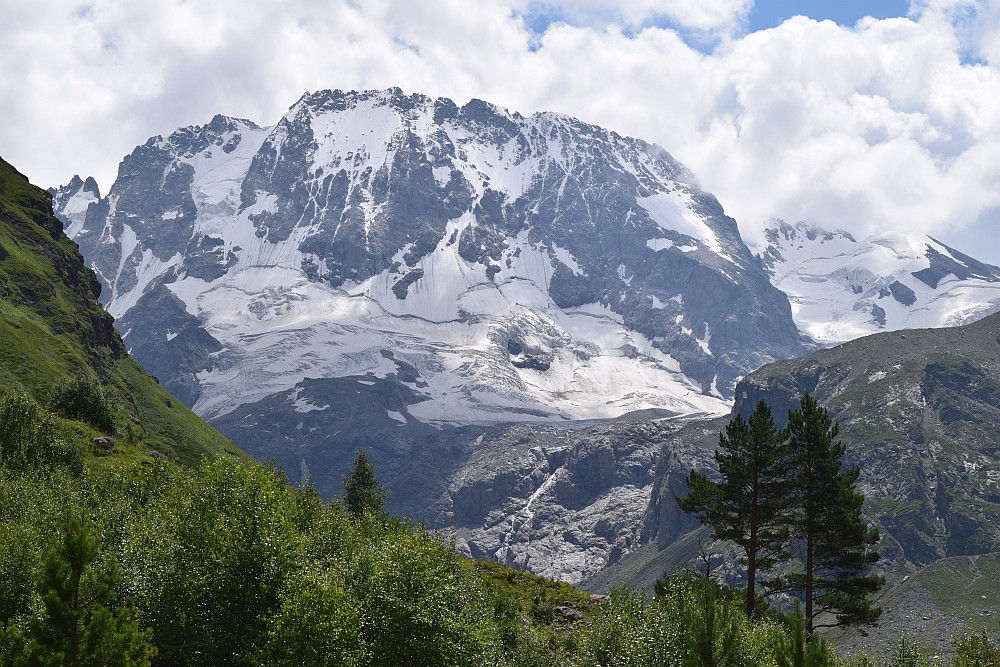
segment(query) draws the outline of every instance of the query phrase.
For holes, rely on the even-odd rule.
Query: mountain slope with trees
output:
[[[804,641],[802,621],[794,615],[751,619],[739,613],[741,596],[679,575],[662,579],[655,600],[621,590],[594,600],[578,590],[493,564],[478,564],[458,554],[448,540],[381,511],[384,494],[365,456],[345,481],[359,511],[324,503],[313,488],[293,489],[279,472],[249,460],[163,392],[129,358],[96,303],[95,282],[52,219],[46,198],[4,163],[0,178],[0,261],[4,338],[0,399],[0,665],[58,664],[144,667],[148,665],[488,665],[516,667],[646,665],[671,661],[694,666],[729,662],[765,666],[790,664]],[[820,642],[810,649],[815,665],[841,665]],[[970,639],[967,654],[995,655],[1000,649],[986,640]]]
[[[748,418],[762,399],[770,406],[781,427],[790,409],[797,409],[802,396],[808,393],[840,424],[839,438],[849,445],[844,457],[846,465],[861,470],[856,483],[865,497],[864,514],[879,530],[880,569],[888,581],[883,596],[890,605],[903,598],[893,593],[900,584],[922,589],[920,573],[947,558],[969,563],[981,556],[1000,552],[1000,407],[1000,314],[961,327],[899,331],[873,335],[799,359],[772,363],[747,376],[738,386],[734,412]],[[645,518],[642,539],[646,546],[616,567],[642,576],[618,578],[649,586],[664,558],[685,560],[696,555],[690,544],[695,526],[678,521],[676,497],[688,494],[684,478],[692,468],[711,476],[718,469],[712,456],[727,419],[690,424],[666,439],[661,450],[651,502]],[[906,598],[911,609],[925,609],[923,613],[886,608],[886,622],[861,644],[891,644],[888,639],[915,625],[929,628],[925,638],[938,650],[947,651],[954,634],[965,623],[985,622],[995,631],[1000,607],[990,601],[988,610],[970,596],[962,621],[939,623],[932,629],[920,616],[936,619],[954,617],[954,605],[943,605],[921,592],[921,606]]]

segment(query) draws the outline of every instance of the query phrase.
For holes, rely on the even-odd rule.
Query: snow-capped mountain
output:
[[[168,137],[155,137],[126,157],[107,196],[95,202],[96,190],[76,181],[54,193],[67,227],[105,286],[103,298],[134,355],[173,392],[210,420],[280,393],[298,414],[326,408],[301,392],[306,378],[394,379],[414,395],[385,414],[391,420],[458,423],[608,418],[634,409],[659,408],[680,414],[723,411],[737,378],[771,360],[804,351],[785,296],[775,289],[714,197],[701,191],[690,173],[661,148],[554,113],[522,117],[476,99],[464,106],[394,90],[375,92],[324,91],[305,95],[272,127],[217,115],[208,125],[180,129]]]
[[[93,178],[89,177],[84,181],[77,175],[72,178],[69,183],[58,189],[49,188],[48,192],[53,196],[53,208],[63,222],[66,235],[71,238],[75,238],[82,230],[86,220],[87,212],[91,204],[96,203],[101,199],[98,185]]]
[[[795,320],[802,332],[821,345],[832,345],[884,330],[957,326],[971,322],[1000,310],[1000,268],[980,262],[924,234],[893,232],[878,234],[859,241],[845,231],[831,232],[802,221],[794,225],[774,219],[765,228],[766,247],[757,247],[774,285],[788,296]]]

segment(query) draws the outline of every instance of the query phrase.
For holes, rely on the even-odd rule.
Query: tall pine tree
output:
[[[789,558],[785,546],[789,533],[787,514],[790,502],[789,489],[785,479],[786,465],[782,434],[777,430],[769,406],[762,399],[747,423],[738,413],[727,426],[715,454],[722,480],[715,482],[692,470],[686,479],[690,490],[686,498],[677,500],[683,510],[696,514],[703,523],[712,526],[714,539],[731,540],[741,548],[747,571],[746,614],[751,617],[758,597],[756,583],[760,574]]]
[[[837,438],[840,428],[809,394],[804,394],[798,410],[790,411],[787,432],[790,460],[789,472],[794,488],[796,510],[793,516],[794,534],[802,556],[803,572],[787,576],[788,589],[802,591],[804,598],[807,633],[811,635],[816,628],[840,625],[874,624],[882,610],[873,607],[870,597],[883,583],[883,578],[866,573],[880,556],[868,548],[879,540],[878,531],[866,525],[860,516],[864,497],[857,489],[856,482],[860,472],[857,467],[843,469],[845,447]],[[836,621],[817,625],[815,618],[825,611],[834,614]]]

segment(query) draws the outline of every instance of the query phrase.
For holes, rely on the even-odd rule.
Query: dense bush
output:
[[[68,418],[84,421],[109,434],[115,434],[115,401],[96,379],[88,374],[81,374],[69,381],[55,385],[50,391],[49,404],[52,409]]]
[[[0,397],[0,461],[8,468],[18,470],[41,470],[64,468],[76,474],[83,474],[84,452],[63,434],[52,415],[48,413],[26,394],[19,392],[14,392]]]

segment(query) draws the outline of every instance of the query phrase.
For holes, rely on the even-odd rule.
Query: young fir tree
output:
[[[374,465],[370,463],[367,452],[359,449],[354,458],[354,466],[349,474],[343,477],[344,499],[345,506],[352,516],[359,518],[366,516],[377,516],[383,513],[387,496],[377,477]]]
[[[101,569],[94,568],[100,552],[100,540],[93,525],[87,520],[71,514],[60,526],[60,540],[46,556],[38,592],[42,593],[43,613],[28,623],[24,654],[13,659],[12,664],[69,667],[148,667],[156,652],[149,642],[150,632],[139,629],[134,608],[129,602],[113,611],[110,606],[114,598],[119,576],[113,563]]]
[[[806,629],[810,636],[817,627],[845,625],[874,624],[882,610],[873,607],[870,597],[883,583],[882,577],[866,573],[880,556],[868,548],[879,540],[878,531],[866,525],[860,516],[864,497],[857,489],[858,467],[843,469],[844,444],[837,440],[839,426],[809,394],[804,394],[798,410],[790,411],[787,432],[790,455],[790,471],[796,499],[796,509],[793,517],[795,537],[800,549],[803,571],[786,578],[789,588],[804,593]],[[816,625],[816,617],[823,612],[835,614],[835,622]]]
[[[790,557],[785,548],[789,532],[787,511],[791,500],[786,479],[786,465],[782,434],[776,429],[770,408],[761,400],[747,423],[738,413],[720,436],[719,447],[715,454],[722,480],[716,483],[692,470],[686,479],[690,491],[685,499],[677,499],[682,509],[697,515],[701,521],[714,529],[713,538],[733,541],[741,548],[747,569],[746,614],[751,617],[758,597],[756,583],[761,574]]]

